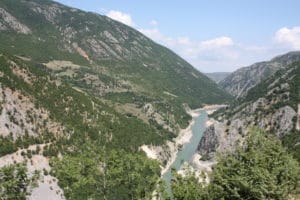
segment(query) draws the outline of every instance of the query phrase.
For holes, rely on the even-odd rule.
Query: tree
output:
[[[221,156],[215,168],[209,192],[214,194],[216,199],[280,199],[286,199],[288,195],[297,187],[297,183],[299,180],[299,175],[300,171],[298,162],[291,157],[282,146],[280,141],[272,135],[266,135],[263,131],[254,130],[246,140],[246,145],[235,152],[226,156]]]
[[[64,189],[64,193],[68,199],[145,199],[149,199],[156,185],[159,175],[160,170],[158,162],[147,158],[144,155],[128,153],[124,151],[98,151],[97,153],[92,151],[71,155],[65,155],[61,160],[57,158],[52,158],[50,162],[52,166],[52,172],[59,180],[58,184]]]
[[[298,187],[297,184],[300,179],[300,169],[299,164],[283,147],[279,139],[275,138],[275,136],[265,134],[264,132],[257,130],[253,130],[246,140],[245,145],[234,152],[219,156],[218,162],[214,167],[213,173],[211,179],[211,183],[205,187],[202,185],[197,183],[190,177],[179,181],[180,186],[172,187],[175,199],[211,199],[215,200],[219,199],[228,200],[242,200],[246,199],[250,200],[269,199],[287,199],[289,195]],[[183,198],[180,191],[196,191],[199,195],[205,195],[200,198]],[[195,183],[197,186],[194,190]],[[185,181],[185,185],[181,184]]]
[[[26,199],[26,194],[30,181],[27,177],[26,171],[27,173],[26,167],[22,165],[9,165],[11,166],[4,167],[0,169],[0,199],[4,199],[5,200],[7,199],[24,200]]]
[[[203,183],[199,182],[199,180],[193,172],[188,172],[185,177],[182,176],[174,173],[174,178],[172,183],[171,184],[172,193],[173,197],[177,200],[194,200],[208,199],[208,195],[206,187],[207,186]]]

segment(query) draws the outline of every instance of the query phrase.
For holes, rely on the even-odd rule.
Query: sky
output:
[[[256,62],[268,60],[278,55],[286,53],[290,51],[300,50],[300,0],[150,0],[146,1],[136,0],[56,0],[56,1],[72,7],[94,12],[107,16],[135,28],[155,41],[171,49],[190,63],[197,69],[203,72],[230,72],[244,66],[247,66]]]

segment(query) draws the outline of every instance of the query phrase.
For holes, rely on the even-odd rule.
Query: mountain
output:
[[[230,72],[213,72],[211,73],[205,73],[205,75],[209,77],[211,79],[217,83],[218,83],[223,80],[232,73]]]
[[[206,158],[212,158],[216,151],[221,152],[231,151],[235,149],[236,144],[242,145],[246,135],[250,132],[253,127],[257,127],[271,134],[275,135],[282,140],[284,145],[293,153],[296,158],[300,161],[300,148],[299,150],[300,135],[300,61],[292,62],[286,59],[285,63],[292,63],[283,66],[272,75],[255,86],[250,89],[245,96],[237,100],[228,107],[218,111],[212,115],[211,124],[205,132],[198,147],[199,152]],[[284,57],[277,57],[276,60]],[[295,57],[290,57],[292,61]]]
[[[156,161],[148,159],[140,149],[143,144],[158,146],[167,151],[166,141],[170,141],[178,135],[180,129],[185,128],[192,117],[186,113],[187,109],[200,107],[205,104],[227,103],[231,101],[232,97],[211,80],[170,50],[156,43],[132,28],[104,16],[71,8],[49,0],[1,0],[0,5],[0,159],[0,182],[0,196],[7,199],[42,199],[46,196],[53,199],[145,199],[150,198],[157,185],[160,175],[160,167],[165,165],[166,160]],[[22,186],[17,193],[11,189],[12,182]]]
[[[247,93],[248,90],[272,75],[278,70],[299,59],[300,58],[300,54],[299,50],[294,52],[290,52],[286,54],[278,56],[268,61],[256,63],[247,67],[241,68],[232,73],[223,80],[219,82],[219,85],[229,93],[237,98],[244,97]]]
[[[45,66],[31,61],[25,61],[14,56],[2,54],[0,58],[0,100],[1,104],[0,127],[1,132],[0,141],[0,174],[5,173],[5,166],[24,163],[28,172],[26,179],[35,179],[35,181],[21,183],[26,189],[20,195],[30,194],[28,199],[42,199],[46,195],[54,199],[65,199],[61,197],[76,199],[86,199],[91,196],[103,197],[103,190],[109,194],[108,199],[114,199],[121,196],[126,199],[130,184],[137,184],[142,185],[143,189],[148,188],[151,192],[159,176],[160,170],[158,162],[149,160],[146,156],[139,153],[139,147],[144,144],[163,145],[165,140],[172,138],[174,134],[149,123],[144,122],[136,117],[116,112],[114,108],[104,103],[100,99],[74,88],[51,75]],[[11,189],[1,190],[9,186],[6,180],[19,181],[5,176],[0,176],[0,197],[9,197]],[[125,172],[143,177],[148,176],[149,180],[143,183],[137,176],[134,181],[124,184]],[[105,187],[101,185],[106,175],[111,177],[106,179],[110,185]],[[104,172],[98,169],[105,164]],[[137,196],[138,194],[132,191],[132,195]],[[112,174],[117,170],[119,174]],[[150,170],[143,171],[144,167]],[[19,199],[19,196],[11,199]],[[118,178],[119,182],[113,179]]]
[[[53,74],[68,81],[72,86],[115,103],[128,104],[127,108],[123,106],[119,110],[132,112],[134,109],[133,115],[140,116],[146,101],[160,115],[153,120],[162,125],[166,124],[173,129],[178,128],[177,123],[182,127],[186,126],[189,118],[182,106],[183,102],[195,109],[205,103],[221,103],[225,101],[229,101],[231,97],[205,76],[196,70],[189,64],[170,50],[157,44],[134,29],[104,16],[67,7],[51,1],[33,0],[28,1],[16,0],[5,0],[0,2],[1,27],[0,38],[0,51],[45,64]],[[166,113],[172,113],[172,116],[166,116]],[[149,115],[142,118],[149,120]]]

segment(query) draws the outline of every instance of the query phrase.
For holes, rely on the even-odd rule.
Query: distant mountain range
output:
[[[211,73],[205,73],[205,75],[209,77],[211,79],[217,83],[218,83],[223,80],[232,73],[230,72],[213,72]]]

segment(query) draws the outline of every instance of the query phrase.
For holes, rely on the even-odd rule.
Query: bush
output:
[[[26,199],[27,187],[30,181],[27,177],[27,173],[26,169],[27,168],[22,165],[9,165],[11,166],[4,167],[0,169],[0,175],[1,173],[0,180],[0,195],[1,199],[9,199],[24,200]]]

